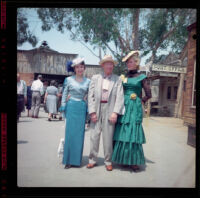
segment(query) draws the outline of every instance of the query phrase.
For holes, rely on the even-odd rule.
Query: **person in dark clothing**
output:
[[[29,86],[27,86],[27,102],[26,106],[27,112],[27,117],[31,116],[30,115],[29,113],[31,109],[32,101],[32,94],[31,87],[33,80],[30,80],[29,82]]]

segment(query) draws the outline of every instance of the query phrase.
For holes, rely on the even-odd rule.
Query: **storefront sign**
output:
[[[160,76],[171,77],[178,77],[178,74],[176,73],[170,73],[164,72],[160,72]]]
[[[177,66],[163,65],[153,64],[152,67],[152,71],[157,71],[166,72],[181,73],[186,73],[186,67]]]

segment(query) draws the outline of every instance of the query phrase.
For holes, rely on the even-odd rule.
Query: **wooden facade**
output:
[[[86,69],[84,73],[84,76],[90,79],[91,79],[91,77],[95,74],[97,74],[101,72],[102,70],[101,66],[99,65],[92,65],[86,64]]]
[[[29,50],[17,50],[17,71],[20,75],[22,80],[24,80],[28,85],[30,80],[36,79],[38,74],[42,74],[43,78],[43,81],[49,81],[53,79],[58,81],[62,83],[65,77],[71,75],[71,73],[66,72],[66,64],[67,60],[72,60],[77,57],[78,54],[70,54],[60,53],[51,49],[48,47],[39,46],[41,47],[35,49]],[[100,72],[102,68],[98,65],[87,65],[86,63],[86,69],[84,75],[89,78],[90,78],[95,74]]]
[[[183,102],[183,116],[184,124],[188,126],[188,144],[195,146],[196,132],[196,23],[194,23],[187,28],[189,32],[188,40],[187,53],[188,60],[187,71],[186,77],[184,85]]]
[[[187,66],[186,64],[183,64],[183,62],[178,54],[175,54],[171,52],[160,61],[157,63],[152,65],[151,70],[152,68],[152,70],[148,77],[151,81],[151,85],[155,91],[153,92],[158,94],[158,97],[154,96],[155,100],[151,100],[151,113],[153,114],[157,114],[161,116],[169,116],[182,118],[182,113],[181,115],[182,107],[182,103],[180,104],[182,100],[182,90],[181,83],[182,79],[185,74]],[[155,83],[153,82],[158,81]]]

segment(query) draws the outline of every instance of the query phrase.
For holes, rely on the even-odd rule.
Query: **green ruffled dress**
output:
[[[140,96],[142,92],[142,80],[146,78],[146,75],[142,74],[136,77],[128,78],[127,82],[123,83],[124,91],[125,114],[118,117],[114,135],[114,145],[112,157],[112,161],[119,164],[130,165],[141,165],[145,164],[145,159],[142,144],[146,143],[146,141],[142,125],[143,116],[143,112],[141,100]],[[136,98],[132,99],[129,97],[134,93],[136,94]]]

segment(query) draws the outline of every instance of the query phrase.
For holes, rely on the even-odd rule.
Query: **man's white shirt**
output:
[[[31,90],[34,91],[39,91],[42,96],[43,94],[43,84],[39,78],[38,80],[36,80],[32,83]]]

